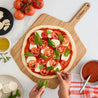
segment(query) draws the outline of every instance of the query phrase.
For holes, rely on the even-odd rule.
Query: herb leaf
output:
[[[45,69],[49,70],[53,70],[54,68],[54,66],[50,66]]]
[[[51,34],[52,32],[49,30],[46,31],[47,34]]]
[[[26,52],[24,55],[24,56],[29,57],[29,56],[33,56],[33,54],[29,52]]]
[[[47,56],[41,53],[40,56],[44,59],[49,58]]]
[[[49,81],[45,80],[44,83],[45,88],[49,87],[48,86],[48,82]]]
[[[43,69],[43,65],[42,63],[39,67],[39,69]]]
[[[0,60],[2,59],[1,57]]]
[[[60,60],[60,52],[58,50],[54,49],[54,54],[57,60]]]
[[[18,88],[15,95],[19,97],[21,96],[20,91],[19,93],[19,89]]]
[[[42,45],[42,40],[37,32],[35,32],[34,40],[35,44],[39,46]]]
[[[11,58],[12,57],[7,57],[5,58],[9,61]]]
[[[61,42],[64,42],[64,39],[62,35],[60,34],[59,33],[58,37]]]
[[[56,47],[55,43],[51,40],[48,38],[48,44],[53,47]]]
[[[57,72],[60,72],[59,68],[56,68],[55,72],[57,75]]]
[[[41,80],[39,80],[38,85],[40,88],[43,86],[44,82]]]
[[[5,52],[4,55],[8,54],[8,52]]]
[[[65,58],[66,57],[69,55],[70,51],[70,49],[67,49],[64,54]]]

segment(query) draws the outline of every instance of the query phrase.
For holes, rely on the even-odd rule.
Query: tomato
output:
[[[30,60],[28,64],[29,68],[34,69],[37,67],[37,64],[35,60]]]
[[[14,17],[18,20],[22,20],[25,16],[26,15],[19,10],[16,10],[14,14]]]
[[[33,5],[35,8],[40,9],[43,8],[44,5],[44,1],[43,0],[33,0],[36,1],[36,2],[33,2]],[[37,3],[36,3],[37,2]]]
[[[64,41],[63,44],[67,44],[70,40],[68,36],[66,35],[62,36],[64,37]]]
[[[45,68],[44,68],[40,70],[40,74],[44,76],[48,75],[49,74],[49,70],[48,70]]]
[[[34,48],[31,49],[31,53],[35,56],[39,56],[40,54],[40,49],[34,47]]]
[[[67,65],[67,61],[63,60],[61,60],[61,64],[62,68],[66,68],[68,64]]]
[[[14,8],[18,9],[19,10],[22,8],[23,4],[21,0],[15,0],[14,3]]]
[[[26,4],[32,1],[33,0],[22,0],[24,4],[25,3]]]
[[[61,33],[58,31],[53,31],[51,35],[53,39],[58,39],[58,35]]]
[[[42,45],[41,46],[37,46],[42,49],[43,49],[47,47],[48,46],[48,42],[46,40],[42,40]]]
[[[41,34],[42,38],[47,38],[48,36],[49,35],[45,33],[47,32],[44,32]]]
[[[56,48],[56,50],[58,50],[62,55],[64,53],[67,48],[68,47],[66,47],[62,45],[58,45]]]
[[[55,54],[54,53],[53,49],[49,48],[47,48],[46,50],[45,48],[44,54],[50,58],[51,57]]]
[[[49,61],[50,66],[52,66],[56,67],[58,65],[59,61],[54,57],[50,59],[52,60]]]
[[[31,5],[27,6],[29,7],[25,7],[25,14],[29,16],[35,15],[34,14],[35,12],[35,8]]]
[[[40,64],[46,65],[47,64],[47,60],[42,58],[39,58],[38,63],[39,61],[39,65]]]
[[[31,37],[30,35],[29,41],[32,45],[36,44],[34,42],[34,33]]]

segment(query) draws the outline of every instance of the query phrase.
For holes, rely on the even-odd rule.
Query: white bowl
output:
[[[98,86],[98,81],[96,82],[88,82],[87,85],[90,86]],[[82,74],[82,70],[86,63],[81,67],[80,74],[81,78],[83,81],[83,82],[87,81],[86,80],[85,81]],[[94,61],[98,61],[96,60],[91,60]],[[88,63],[88,62],[87,61],[87,63]]]

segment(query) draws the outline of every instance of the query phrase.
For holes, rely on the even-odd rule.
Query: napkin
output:
[[[71,81],[70,92],[70,98],[98,98],[98,86],[93,86],[93,87],[86,85],[83,91],[81,92],[83,93],[79,93],[80,90],[84,83],[81,78],[79,74],[73,74],[71,75],[71,79],[72,83]]]

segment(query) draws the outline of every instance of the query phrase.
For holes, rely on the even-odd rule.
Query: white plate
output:
[[[93,82],[88,82],[87,85],[90,86],[98,86],[98,82],[95,82],[91,83]],[[84,83],[85,81],[82,75],[82,70],[85,64],[81,67],[80,74],[81,78],[83,81]],[[88,62],[87,61],[87,63],[88,63]]]
[[[0,83],[4,85],[5,84],[9,83],[10,81],[13,81],[16,82],[18,84],[18,88],[21,94],[21,97],[18,97],[18,98],[23,98],[23,95],[24,95],[24,91],[23,91],[23,88],[22,85],[20,83],[16,78],[8,75],[0,75]],[[5,94],[2,92],[3,94],[2,98],[7,98],[9,96],[10,93],[7,94]],[[1,91],[2,91],[2,90]]]

